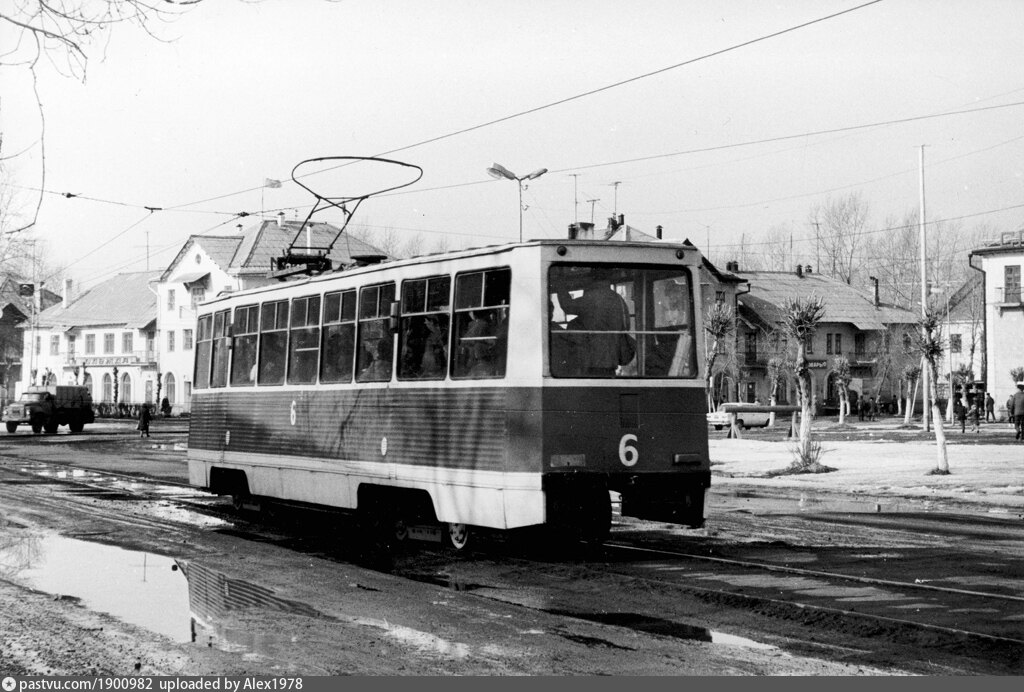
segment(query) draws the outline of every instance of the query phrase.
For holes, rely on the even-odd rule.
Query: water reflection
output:
[[[188,611],[188,589],[182,579],[172,571],[173,559],[150,553],[126,550],[117,547],[65,537],[60,535],[12,527],[0,524],[0,577],[54,595],[74,597],[90,610],[106,613],[124,621],[167,636],[178,642],[188,642],[191,635],[185,615]]]

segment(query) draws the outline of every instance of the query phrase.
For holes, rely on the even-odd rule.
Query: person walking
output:
[[[1012,406],[1009,410],[1015,425],[1015,440],[1024,441],[1024,380],[1016,382],[1017,391],[1013,395],[1011,401]]]
[[[985,402],[986,415],[985,416],[985,422],[995,421],[994,406],[995,403],[993,398],[990,393],[986,393]]]
[[[977,401],[968,404],[969,408],[968,412],[968,416],[971,422],[972,428],[972,432],[978,433],[980,430],[980,420],[982,416],[980,405]]]
[[[954,415],[955,419],[959,424],[961,429],[961,433],[965,433],[966,417],[966,409],[959,395],[955,398],[954,407]]]
[[[150,411],[148,403],[144,403],[140,409],[139,420],[137,427],[140,433],[140,438],[144,436],[148,438],[150,437],[149,430],[152,415]]]

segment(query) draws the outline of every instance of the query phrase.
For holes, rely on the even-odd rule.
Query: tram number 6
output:
[[[637,463],[639,456],[639,452],[635,444],[638,439],[636,435],[632,434],[624,434],[620,441],[618,449],[619,453],[619,458],[622,464],[628,467],[632,467]]]
[[[290,423],[292,426],[296,425],[297,417],[296,403],[293,399],[290,406]]]

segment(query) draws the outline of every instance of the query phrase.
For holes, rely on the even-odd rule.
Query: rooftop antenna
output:
[[[617,217],[617,191],[618,187],[621,183],[621,181],[616,181],[610,184],[610,185],[614,187],[614,197],[613,216]]]
[[[598,198],[586,200],[586,202],[591,204],[591,224],[595,223],[594,222],[594,212],[595,202],[600,201],[601,200]]]
[[[579,174],[578,173],[568,174],[574,178],[574,223],[578,229],[578,190],[577,186]]]

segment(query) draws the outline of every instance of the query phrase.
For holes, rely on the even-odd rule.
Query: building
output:
[[[138,272],[117,275],[72,299],[71,282],[65,282],[65,294],[62,302],[38,313],[35,328],[25,331],[23,360],[31,366],[24,369],[22,384],[81,384],[89,386],[95,403],[136,405],[143,402],[155,403],[159,384],[155,345],[156,315],[156,297],[149,284],[159,276],[160,272]]]
[[[971,252],[968,260],[971,267],[979,271],[982,277],[984,301],[984,355],[983,379],[994,400],[999,417],[1006,418],[1005,403],[1015,388],[1011,370],[1024,367],[1024,303],[1022,299],[1022,267],[1024,263],[1024,229],[1006,233]]]
[[[23,360],[25,333],[33,325],[35,314],[62,301],[60,296],[42,287],[36,291],[34,284],[18,277],[7,276],[0,279],[0,406],[5,404],[18,396],[23,375]]]
[[[888,403],[900,395],[899,382],[904,358],[903,347],[916,324],[917,317],[909,311],[879,303],[877,285],[872,298],[840,280],[814,273],[810,266],[798,266],[794,272],[764,271],[741,271],[737,265],[731,266],[749,285],[749,292],[738,295],[737,356],[740,372],[739,400],[769,402],[772,387],[769,375],[769,359],[789,353],[790,345],[780,331],[787,301],[815,295],[824,298],[825,312],[816,332],[806,345],[811,376],[812,404],[818,413],[838,409],[839,393],[831,370],[834,358],[845,356],[850,361],[852,378],[848,388],[859,396],[874,396]],[[778,403],[796,402],[796,382],[789,375],[776,392]]]
[[[930,308],[942,318],[942,329],[946,339],[946,353],[938,364],[938,386],[940,398],[948,398],[951,380],[950,373],[970,373],[969,383],[983,378],[984,348],[984,304],[982,274],[973,271],[968,280],[954,292],[933,294]]]
[[[298,235],[301,242],[300,252],[307,247],[333,248],[326,255],[336,267],[346,266],[361,258],[386,256],[379,249],[347,234],[340,235],[340,228],[324,223],[309,223],[304,230],[301,222],[284,220],[283,214],[279,214],[276,220],[264,219],[251,227],[229,235],[193,235],[185,243],[165,270],[159,274],[153,286],[156,297],[157,358],[160,365],[162,386],[161,399],[166,397],[174,415],[189,411],[193,371],[197,304],[222,293],[242,290],[276,282],[270,275],[273,260],[281,255]]]

